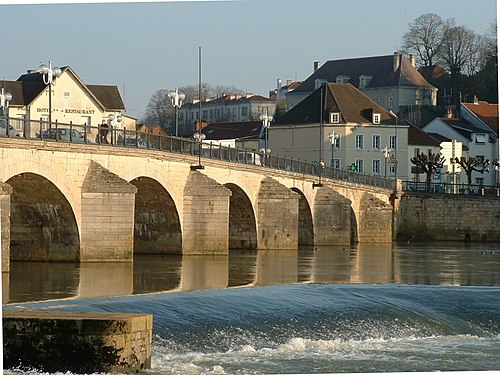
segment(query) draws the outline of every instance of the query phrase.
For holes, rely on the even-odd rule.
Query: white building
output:
[[[22,136],[33,137],[48,127],[49,115],[49,91],[51,95],[51,118],[52,122],[75,125],[76,129],[82,131],[85,124],[90,134],[95,133],[96,129],[90,129],[89,126],[97,127],[104,121],[118,129],[126,128],[134,131],[136,127],[136,119],[123,114],[125,108],[119,92],[116,86],[108,85],[93,85],[85,84],[78,76],[70,66],[61,67],[61,74],[50,87],[44,83],[42,74],[36,71],[29,71],[14,81],[4,81],[0,83],[12,96],[9,108],[9,117],[16,119],[11,121],[11,125],[15,127]],[[118,115],[122,116],[122,122],[117,121]],[[110,115],[114,116],[115,120],[110,120]]]
[[[273,115],[275,111],[276,105],[275,100],[258,95],[248,94],[243,96],[239,95],[225,95],[216,99],[210,99],[202,102],[201,109],[202,120],[208,123],[217,122],[237,122],[254,121],[259,120],[260,115],[265,114]],[[200,105],[198,101],[183,105],[179,110],[179,127],[182,133],[191,133],[195,131],[195,124],[199,118]]]
[[[397,113],[402,106],[429,105],[435,106],[437,102],[437,89],[428,83],[416,68],[414,56],[409,58],[396,52],[392,55],[345,59],[328,61],[320,67],[318,62],[314,62],[314,72],[297,88],[287,94],[287,110],[291,109],[310,94],[322,84],[327,83],[350,83],[361,91],[385,109],[392,110]]]
[[[329,84],[322,86],[274,122],[269,129],[269,147],[273,153],[308,161],[322,161],[328,166],[346,169],[356,168],[358,172],[405,180],[409,178],[408,125],[401,123],[396,116],[372,100],[366,95],[350,84]],[[389,150],[387,158],[383,151],[386,146]]]

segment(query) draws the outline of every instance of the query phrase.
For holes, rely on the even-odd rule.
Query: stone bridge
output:
[[[94,262],[105,261],[132,261],[134,252],[157,254],[228,254],[229,249],[297,249],[299,245],[347,245],[353,242],[390,242],[392,238],[392,208],[390,200],[391,190],[353,183],[324,179],[322,187],[313,187],[316,177],[254,165],[241,164],[202,158],[203,169],[196,170],[190,167],[199,163],[196,156],[142,149],[5,138],[0,138],[0,214],[2,271],[9,271],[9,260]]]

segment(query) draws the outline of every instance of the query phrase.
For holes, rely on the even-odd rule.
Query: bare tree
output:
[[[460,165],[466,174],[467,178],[468,186],[469,193],[472,193],[472,174],[474,171],[478,172],[482,174],[485,172],[489,172],[488,165],[489,167],[490,161],[487,159],[469,156],[468,158],[462,157],[458,158],[457,156],[454,160],[452,157],[451,161],[456,163]]]
[[[148,125],[159,125],[167,131],[171,130],[172,125],[172,121],[174,114],[174,109],[168,96],[169,90],[161,89],[155,92],[151,97],[146,108],[146,112],[145,123]]]
[[[429,12],[418,17],[411,23],[409,25],[408,31],[402,36],[402,46],[408,54],[416,54],[418,65],[426,67],[433,66],[437,62],[443,41],[443,37],[448,25],[447,21],[442,20],[440,16]]]
[[[430,191],[432,175],[436,172],[438,168],[442,168],[446,158],[439,153],[435,154],[430,151],[429,150],[428,154],[422,153],[418,154],[410,159],[411,163],[416,166],[426,174],[426,190]]]
[[[477,69],[477,56],[480,45],[477,35],[471,30],[463,26],[453,26],[446,29],[440,55],[445,67],[449,70],[453,97],[453,102],[458,104],[458,90],[461,75],[468,64],[470,68]]]

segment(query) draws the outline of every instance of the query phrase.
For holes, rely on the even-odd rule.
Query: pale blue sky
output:
[[[15,80],[28,69],[36,69],[41,64],[52,60],[54,66],[71,66],[85,83],[92,84],[110,84],[118,86],[124,98],[129,115],[141,119],[151,95],[158,89],[173,89],[177,86],[198,85],[198,46],[202,47],[202,81],[215,85],[234,86],[248,92],[264,95],[276,87],[276,79],[305,80],[312,72],[314,60],[323,62],[334,59],[392,54],[400,47],[401,37],[415,18],[425,13],[436,13],[444,19],[455,18],[457,24],[466,26],[483,35],[496,18],[497,8],[494,0],[242,0],[240,1],[69,4],[35,5],[0,5],[1,28],[3,32],[0,65],[0,79]]]

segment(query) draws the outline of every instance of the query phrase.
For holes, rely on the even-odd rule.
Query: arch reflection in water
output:
[[[353,247],[329,246],[302,247],[298,250],[231,250],[229,256],[135,255],[133,263],[82,263],[12,262],[11,273],[3,275],[3,293],[4,303],[16,303],[29,301],[66,298],[82,298],[149,293],[171,292],[234,287],[273,285],[301,283],[337,284],[342,283],[377,283],[471,285],[500,285],[500,252],[491,249],[499,248],[493,244],[478,244],[469,246],[454,243],[405,246],[359,244]]]

